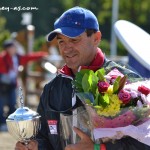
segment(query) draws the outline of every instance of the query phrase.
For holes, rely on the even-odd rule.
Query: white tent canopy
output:
[[[148,70],[150,71],[150,38],[150,34],[149,34],[142,29],[136,25],[128,21],[124,20],[118,20],[114,25],[114,30],[117,36],[125,47],[130,54],[141,64]]]

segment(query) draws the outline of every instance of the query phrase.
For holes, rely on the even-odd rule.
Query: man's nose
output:
[[[72,50],[73,46],[72,42],[67,42],[66,41],[65,46],[66,51]]]

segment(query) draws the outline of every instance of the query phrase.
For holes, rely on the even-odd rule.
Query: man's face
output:
[[[72,69],[74,73],[78,71],[79,66],[86,65],[90,65],[91,62],[94,58],[97,50],[97,46],[99,42],[96,41],[98,37],[98,35],[96,35],[100,32],[91,35],[90,37],[87,37],[87,34],[85,32],[81,34],[81,35],[74,38],[70,38],[65,36],[61,34],[58,34],[57,37],[58,44],[60,52],[65,61],[67,66]]]
[[[8,53],[12,56],[16,54],[17,51],[15,46],[13,45],[11,46],[6,49]]]

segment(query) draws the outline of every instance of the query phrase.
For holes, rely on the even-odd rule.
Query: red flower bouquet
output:
[[[104,68],[95,71],[94,73],[92,70],[82,70],[76,74],[74,81],[72,82],[75,89],[77,95],[85,105],[90,118],[91,126],[92,124],[92,129],[103,128],[110,128],[125,127],[129,125],[133,125],[137,126],[145,122],[149,119],[150,115],[150,80],[144,81],[137,81],[132,83],[131,80],[122,74],[116,69],[112,70],[110,73],[106,74]]]

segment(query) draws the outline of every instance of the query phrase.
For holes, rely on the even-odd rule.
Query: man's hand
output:
[[[90,137],[83,132],[79,129],[74,127],[74,129],[73,130],[77,133],[75,134],[79,134],[78,135],[81,139],[78,143],[74,144],[73,144],[66,146],[65,150],[93,150],[94,148],[94,144]]]
[[[38,150],[38,145],[37,141],[32,140],[32,141],[29,142],[29,144],[25,145],[23,143],[19,142],[16,143],[15,150]]]

